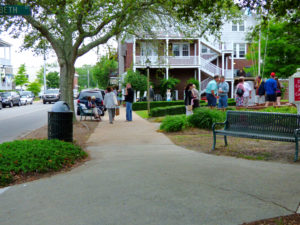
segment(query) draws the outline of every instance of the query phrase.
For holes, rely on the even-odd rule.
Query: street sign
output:
[[[31,14],[31,8],[29,6],[19,5],[0,5],[0,15],[8,15],[12,16],[19,15],[25,15],[30,16]]]

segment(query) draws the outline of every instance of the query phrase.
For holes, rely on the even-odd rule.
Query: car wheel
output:
[[[0,111],[3,107],[2,102],[0,102]]]
[[[22,105],[20,100],[18,103],[18,106],[21,106]]]
[[[80,111],[81,110],[77,109],[77,115],[80,116]]]
[[[43,104],[46,104],[46,101],[43,101]]]
[[[9,104],[10,109],[12,106],[13,108],[13,104],[12,100]]]
[[[33,101],[31,101],[30,104],[33,104]]]

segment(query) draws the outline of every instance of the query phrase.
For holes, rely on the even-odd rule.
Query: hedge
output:
[[[185,105],[178,105],[180,106],[176,106],[160,107],[154,108],[150,110],[150,116],[153,117],[157,117],[169,115],[174,115],[185,114],[186,112],[186,110]]]
[[[174,106],[180,105],[184,105],[184,101],[182,100],[178,101],[156,101],[150,102],[150,107],[151,109],[159,107]],[[132,110],[135,111],[143,110],[147,110],[147,102],[135,102],[134,104],[133,102]]]
[[[162,130],[168,132],[174,132],[183,130],[186,126],[187,122],[186,116],[184,115],[180,115],[175,116],[169,116],[165,117],[165,118],[160,126],[160,130]]]

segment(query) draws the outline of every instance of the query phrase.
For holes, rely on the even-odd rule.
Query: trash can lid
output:
[[[59,101],[55,103],[52,108],[52,112],[71,112],[69,105],[67,103],[63,101]]]

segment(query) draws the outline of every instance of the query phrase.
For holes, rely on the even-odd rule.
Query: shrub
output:
[[[213,123],[218,122],[224,122],[226,117],[225,113],[222,111],[221,111],[214,109],[206,108],[202,107],[195,110],[193,115],[189,116],[187,120],[190,126],[195,127],[203,129],[212,129],[212,127]]]
[[[151,109],[159,107],[173,106],[178,105],[184,105],[184,101],[180,100],[182,101],[158,101],[150,102],[150,107]],[[135,102],[137,103],[133,103],[132,109],[134,110],[132,111],[147,110],[147,102]]]
[[[160,129],[167,132],[173,132],[180,131],[184,129],[187,123],[187,120],[185,115],[180,115],[182,116],[168,116],[163,120],[161,126],[160,124]]]
[[[186,110],[186,109],[184,105],[180,105],[178,106],[174,106],[160,107],[154,108],[150,110],[150,116],[153,117],[157,117],[169,115],[174,115],[185,114]]]
[[[32,173],[42,173],[52,171],[57,171],[61,169],[69,166],[75,163],[75,160],[86,157],[87,155],[81,148],[70,143],[64,142],[57,140],[18,140],[11,142],[7,142],[0,144],[0,186],[4,186],[14,181],[14,175],[24,175]]]

